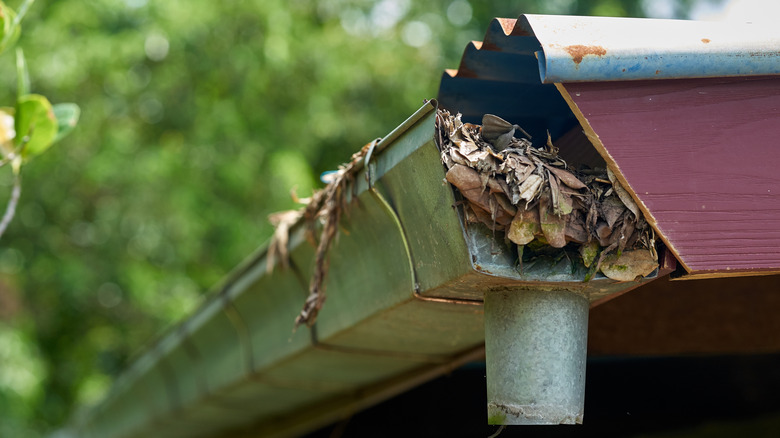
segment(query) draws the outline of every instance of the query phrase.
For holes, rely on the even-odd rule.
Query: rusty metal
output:
[[[554,16],[526,14],[515,19],[496,18],[492,21],[482,41],[469,44],[463,54],[458,70],[448,70],[443,74],[438,94],[439,103],[443,107],[463,114],[463,121],[479,123],[484,113],[492,113],[527,130],[538,147],[546,141],[548,130],[554,141],[579,125],[553,83],[592,81],[639,80],[708,77],[770,75],[780,74],[780,28],[752,23],[723,23],[674,20],[600,17]]]
[[[516,26],[535,37],[541,45],[541,50],[536,52],[541,80],[545,83],[560,83],[590,81],[633,80],[768,75],[780,74],[780,29],[774,24],[770,26],[754,23],[728,23],[680,20],[601,17],[553,16],[527,14],[518,19]]]
[[[423,296],[419,292],[415,292],[414,297],[419,300],[424,301],[434,302],[463,305],[480,306],[484,304],[483,300],[461,299],[454,298],[434,297]]]

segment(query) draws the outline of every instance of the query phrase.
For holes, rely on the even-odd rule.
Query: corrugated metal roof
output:
[[[553,83],[759,75],[780,74],[780,28],[747,23],[742,24],[672,20],[602,17],[552,16],[527,14],[515,19],[497,18],[492,21],[482,42],[472,42],[466,47],[458,70],[446,70],[441,82],[438,99],[443,107],[463,112],[466,121],[478,122],[482,114],[490,112],[529,128],[537,143],[544,142],[548,129],[555,139],[576,125],[576,120],[568,115],[567,104],[554,87]]]
[[[507,55],[518,55],[516,67],[508,72],[515,82],[541,83],[557,83],[591,81],[660,79],[763,75],[780,73],[780,27],[748,23],[730,23],[676,20],[602,17],[556,16],[526,14],[517,19],[494,19],[482,44],[477,43],[466,50],[457,77],[479,77],[483,79],[506,79]],[[476,54],[474,47],[497,53],[489,54]],[[501,60],[500,65],[495,65],[494,60]]]
[[[492,113],[523,126],[533,137],[537,145],[545,139],[547,129],[556,139],[578,123],[553,84],[542,84],[539,75],[538,62],[535,55],[542,48],[537,39],[516,27],[517,20],[496,18],[490,24],[482,42],[472,42],[466,47],[458,70],[446,70],[441,81],[438,97],[441,106],[462,113],[464,121],[480,123],[483,114]]]
[[[542,50],[537,53],[541,80],[545,83],[591,81],[687,78],[763,75],[780,73],[779,53],[780,45],[780,27],[748,23],[731,23],[695,21],[599,17],[524,15],[516,23],[516,28],[534,35],[541,44]]]

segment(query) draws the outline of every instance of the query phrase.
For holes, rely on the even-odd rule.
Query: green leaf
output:
[[[17,145],[25,143],[22,153],[23,158],[27,159],[42,153],[51,146],[58,132],[58,124],[50,103],[44,96],[33,94],[21,96],[17,103],[15,117],[15,126],[16,134],[15,141]]]
[[[0,54],[7,48],[13,45],[20,35],[20,26],[18,25],[17,14],[10,8],[4,2],[0,1]]]
[[[600,252],[600,248],[599,244],[596,240],[592,240],[592,241],[582,244],[579,251],[583,261],[584,266],[589,268],[596,259]]]
[[[30,94],[30,80],[29,73],[23,51],[21,48],[17,48],[16,53],[17,82],[17,99],[19,99],[23,96]]]
[[[80,115],[80,107],[73,103],[62,103],[53,105],[53,112],[57,122],[58,130],[53,142],[57,142],[70,133],[77,125]]]

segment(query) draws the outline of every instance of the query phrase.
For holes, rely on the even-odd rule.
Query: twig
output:
[[[27,11],[34,1],[35,0],[25,0],[24,3],[23,3],[19,6],[17,14],[13,22],[13,26],[18,26],[21,21],[25,15],[26,15]]]
[[[26,146],[29,141],[30,135],[26,135],[22,140],[21,144],[16,147],[4,157],[0,161],[0,167],[1,167],[19,157],[22,153]]]
[[[506,425],[501,425],[496,432],[489,436],[487,437],[490,438],[495,438],[499,436],[502,432],[505,429]]]
[[[14,172],[14,183],[9,201],[7,205],[6,210],[0,223],[0,237],[3,235],[14,216],[21,192],[21,186],[20,175],[18,172]]]
[[[325,282],[329,266],[328,252],[331,244],[338,233],[341,215],[346,206],[345,204],[346,194],[349,186],[354,187],[354,175],[358,164],[362,162],[370,149],[379,140],[376,140],[367,144],[352,156],[351,161],[341,166],[332,181],[323,189],[313,194],[312,199],[304,209],[302,215],[303,219],[307,221],[312,231],[315,225],[316,220],[321,218],[323,224],[315,254],[315,265],[310,281],[309,294],[300,313],[295,321],[295,328],[304,323],[311,327],[316,320],[318,313],[326,299]]]
[[[21,148],[17,148],[17,149],[10,153],[5,157],[1,159],[0,160],[0,167],[4,166],[5,165],[10,162],[18,156],[17,151]]]

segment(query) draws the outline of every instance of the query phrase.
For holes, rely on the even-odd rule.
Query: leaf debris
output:
[[[578,173],[569,169],[549,137],[544,149],[533,148],[528,138],[515,138],[513,133],[518,132],[530,138],[518,125],[511,125],[496,116],[486,115],[495,136],[488,141],[482,137],[482,126],[462,122],[460,114],[453,115],[441,108],[436,115],[436,142],[446,169],[446,178],[466,199],[464,214],[467,222],[483,224],[495,232],[505,232],[506,239],[516,245],[522,258],[532,258],[541,253],[540,248],[551,248],[577,255],[590,270],[587,280],[598,271],[616,281],[629,281],[649,274],[658,266],[654,235],[627,191],[622,188],[612,172],[606,169],[583,169]],[[302,324],[313,325],[326,298],[325,281],[328,269],[328,250],[338,231],[338,225],[346,204],[346,194],[354,182],[355,175],[371,146],[370,142],[353,155],[350,161],[328,175],[328,185],[301,202],[307,204],[300,210],[272,214],[269,219],[276,228],[267,253],[267,270],[271,271],[278,261],[284,268],[289,265],[288,242],[291,227],[302,220],[306,223],[306,237],[316,248],[314,269],[309,286],[309,294],[300,313],[295,320],[296,327]]]
[[[513,138],[514,131],[524,132],[519,127],[490,114],[483,116],[483,123],[490,122],[488,127],[462,122],[461,116],[439,108],[436,118],[436,139],[446,171],[446,179],[465,197],[464,212],[466,223],[480,223],[495,232],[503,232],[508,241],[517,246],[522,259],[532,259],[540,254],[538,248],[554,248],[578,256],[591,271],[586,281],[599,271],[615,281],[630,281],[650,274],[658,265],[654,234],[635,202],[609,169],[590,169],[572,170],[560,156],[549,135],[546,147],[535,149],[527,138]]]
[[[358,164],[362,162],[374,141],[365,145],[351,157],[350,161],[339,166],[338,170],[329,174],[329,184],[305,200],[306,205],[303,209],[272,214],[269,219],[276,228],[267,253],[267,271],[272,270],[278,259],[284,268],[288,265],[288,237],[290,228],[301,219],[306,223],[306,238],[316,247],[314,268],[309,285],[309,294],[300,313],[295,320],[295,328],[302,324],[313,325],[326,299],[325,282],[329,266],[328,251],[337,234],[342,212],[346,207],[346,194],[352,185],[358,168]],[[319,224],[321,228],[317,237],[317,231]]]

